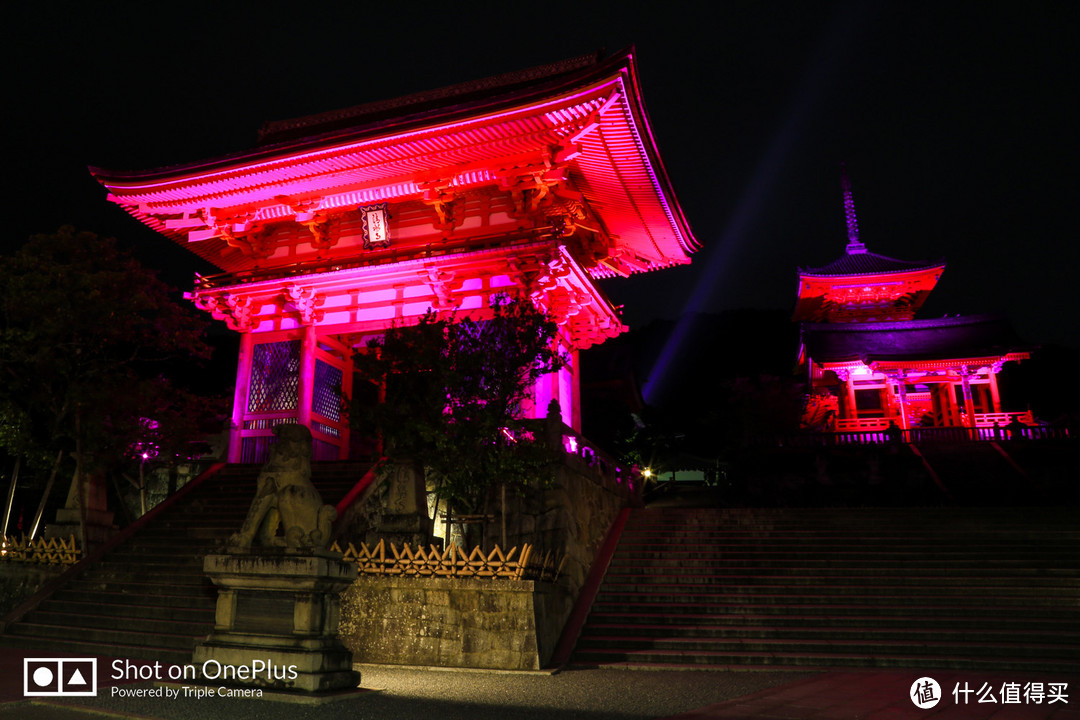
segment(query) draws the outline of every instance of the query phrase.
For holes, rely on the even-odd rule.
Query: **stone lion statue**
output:
[[[338,514],[333,506],[323,504],[319,493],[311,481],[312,436],[308,428],[298,424],[280,424],[273,429],[278,442],[271,448],[269,459],[258,474],[256,495],[241,529],[230,538],[229,547],[241,549],[250,548],[255,541],[262,546],[305,550],[324,549],[329,544],[331,525]],[[283,537],[278,535],[279,526],[283,532]]]

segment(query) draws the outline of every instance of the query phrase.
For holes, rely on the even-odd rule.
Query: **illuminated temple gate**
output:
[[[800,322],[799,364],[808,370],[811,392],[802,422],[803,427],[842,432],[877,432],[890,428],[969,428],[973,432],[1014,422],[1033,423],[1030,412],[1003,412],[997,377],[1005,363],[1029,358],[1006,318],[984,315],[921,320],[914,318],[945,269],[945,260],[923,262],[899,260],[870,252],[860,240],[850,185],[845,174],[843,182],[849,241],[844,254],[824,267],[800,269],[794,320]]]
[[[336,391],[352,392],[352,352],[392,325],[414,322],[430,309],[483,317],[494,294],[525,294],[559,323],[559,343],[572,359],[568,367],[537,382],[525,416],[543,417],[551,400],[558,400],[565,424],[579,430],[578,352],[626,330],[595,281],[687,263],[696,243],[667,179],[647,121],[632,53],[626,52],[605,60],[592,56],[325,114],[267,124],[254,150],[182,166],[132,173],[90,169],[114,201],[142,222],[222,269],[223,275],[197,278],[189,299],[241,335],[228,460],[254,462],[264,455],[274,424],[297,421],[312,428],[318,459],[347,458],[350,433]]]

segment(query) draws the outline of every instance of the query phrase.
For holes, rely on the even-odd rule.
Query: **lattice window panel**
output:
[[[312,421],[311,425],[311,429],[322,433],[330,437],[340,438],[340,432],[338,428],[315,421]]]
[[[300,358],[300,340],[256,344],[254,348],[248,404],[248,412],[271,412],[297,409],[298,402],[299,368]]]
[[[340,421],[342,406],[341,390],[343,374],[341,369],[321,360],[316,360],[312,407],[313,412],[333,421]]]

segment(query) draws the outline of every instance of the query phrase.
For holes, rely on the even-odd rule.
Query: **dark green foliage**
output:
[[[172,300],[167,287],[112,240],[63,226],[56,234],[34,236],[13,256],[0,258],[0,448],[13,455],[23,455],[31,467],[50,466],[58,450],[83,449],[84,460],[103,467],[121,459],[142,436],[146,417],[158,422],[158,450],[168,453],[175,437],[187,441],[204,402],[174,387],[161,374],[171,360],[208,358],[210,350],[203,340],[205,324],[194,311]]]
[[[386,456],[395,459],[410,459],[425,467],[441,494],[462,512],[478,511],[488,487],[501,483],[516,485],[545,480],[551,476],[551,456],[542,439],[518,418],[521,405],[538,377],[563,367],[565,360],[555,349],[556,326],[528,300],[494,299],[486,319],[443,317],[429,312],[414,326],[393,328],[354,359],[360,375],[385,386],[385,403],[356,406],[351,416],[355,427],[367,432],[378,432],[383,439]]]

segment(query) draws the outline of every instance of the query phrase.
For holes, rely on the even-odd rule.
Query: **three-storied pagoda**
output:
[[[525,294],[560,324],[560,344],[572,359],[568,367],[537,382],[526,416],[543,417],[551,400],[558,400],[565,424],[580,430],[577,352],[625,331],[616,311],[597,286],[596,279],[650,271],[686,262],[697,245],[671,188],[648,124],[632,50],[604,60],[591,56],[353,108],[265,125],[256,149],[196,163],[140,172],[92,171],[114,201],[139,220],[222,269],[223,275],[197,278],[190,300],[241,335],[228,460],[250,462],[263,458],[275,424],[295,421],[311,427],[319,460],[347,457],[350,431],[341,411],[339,389],[349,395],[352,385],[351,353],[393,324],[414,322],[430,309],[482,317],[493,294]]]
[[[794,320],[800,323],[799,365],[807,368],[811,391],[802,426],[839,431],[880,431],[888,428],[939,427],[987,428],[1006,425],[1016,419],[1031,424],[1031,413],[1003,412],[997,377],[1004,363],[1029,358],[1006,318],[986,315],[920,320],[914,318],[945,269],[945,260],[914,262],[894,259],[868,251],[860,240],[850,184],[845,172],[843,186],[848,242],[844,255],[822,267],[800,269]]]

